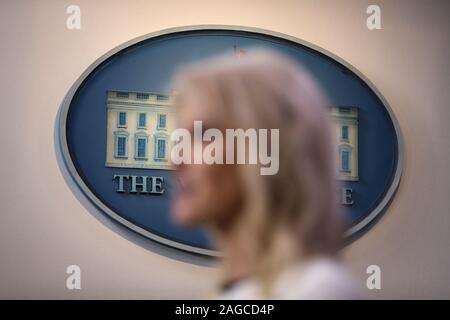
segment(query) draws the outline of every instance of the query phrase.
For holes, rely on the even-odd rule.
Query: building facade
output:
[[[358,107],[339,106],[330,108],[330,113],[333,125],[334,148],[336,168],[336,175],[339,180],[350,181],[358,181],[359,178],[358,173]]]
[[[171,96],[144,92],[107,91],[107,143],[106,166],[111,167],[141,168],[156,169],[170,169],[169,156],[171,148],[170,133],[175,129],[175,116],[172,105]]]
[[[107,113],[108,117],[107,134],[107,145],[106,166],[113,167],[158,169],[171,169],[169,158],[172,145],[170,135],[175,128],[175,114],[172,104],[172,98],[168,95],[142,92],[108,91],[107,96]],[[358,181],[358,109],[354,107],[340,106],[329,108],[333,126],[334,146],[336,169],[336,176],[339,180]]]

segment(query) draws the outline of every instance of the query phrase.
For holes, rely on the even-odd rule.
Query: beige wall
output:
[[[229,24],[258,27],[285,33],[309,41],[330,51],[352,64],[370,79],[384,95],[396,114],[404,135],[406,158],[403,178],[399,190],[388,211],[369,232],[346,249],[344,258],[359,277],[364,276],[367,264],[378,264],[382,269],[382,290],[368,293],[375,297],[450,298],[450,248],[450,207],[448,198],[450,187],[450,126],[448,17],[449,5],[447,1],[376,1],[382,8],[382,30],[370,31],[365,27],[366,7],[373,1],[210,1],[80,1],[9,1],[0,2],[1,45],[0,58],[1,121],[0,132],[2,156],[1,161],[0,298],[161,298],[202,297],[210,286],[214,268],[181,262],[189,258],[172,253],[160,255],[161,248],[125,234],[96,212],[61,171],[55,147],[55,121],[62,98],[78,76],[99,56],[129,39],[164,28],[195,24]],[[82,291],[65,290],[65,267],[71,263],[82,267]],[[80,4],[82,12],[82,30],[70,31],[65,28],[65,8],[72,3]]]

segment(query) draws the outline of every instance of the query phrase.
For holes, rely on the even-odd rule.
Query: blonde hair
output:
[[[175,87],[178,95],[192,94],[206,97],[208,104],[206,112],[226,128],[279,129],[279,172],[272,176],[260,175],[259,166],[237,166],[245,191],[244,198],[245,208],[236,225],[236,236],[246,243],[255,263],[255,274],[260,281],[263,291],[269,295],[273,281],[282,269],[297,260],[320,254],[334,255],[341,246],[341,223],[337,203],[337,190],[334,177],[334,166],[330,126],[326,108],[327,102],[313,79],[300,65],[277,53],[263,49],[252,49],[240,58],[223,56],[186,67],[178,74]]]

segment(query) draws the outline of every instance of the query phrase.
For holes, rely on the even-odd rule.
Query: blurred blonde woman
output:
[[[173,219],[180,225],[203,225],[211,230],[223,255],[220,277],[215,297],[221,299],[345,299],[357,297],[351,278],[337,257],[342,238],[342,223],[337,203],[331,132],[326,109],[327,103],[316,83],[300,65],[277,53],[261,49],[252,49],[243,57],[222,56],[183,68],[175,78],[176,105],[179,118],[179,126],[192,131],[194,121],[202,121],[203,129],[216,128],[225,134],[225,129],[279,129],[279,171],[273,175],[261,175],[260,165],[218,164],[179,164],[175,172],[180,182],[180,189],[173,204]]]

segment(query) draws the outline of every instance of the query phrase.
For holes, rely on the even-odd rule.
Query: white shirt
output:
[[[306,300],[311,299],[317,300],[330,299],[359,299],[362,297],[352,277],[343,266],[337,261],[333,259],[324,257],[318,257],[305,262],[295,264],[287,269],[276,279],[270,299]],[[222,292],[216,299],[241,300],[264,299],[265,297],[261,294],[259,286],[255,279],[249,278],[240,281]]]

